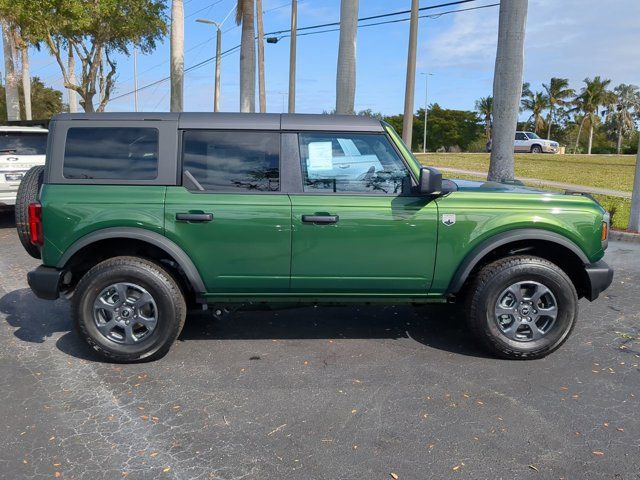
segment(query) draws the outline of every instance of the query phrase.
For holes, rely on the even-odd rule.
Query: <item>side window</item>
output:
[[[240,192],[244,191],[267,192],[279,191],[280,187],[279,157],[280,153],[280,135],[276,132],[224,131],[190,130],[183,133],[183,177],[185,186],[190,189],[217,192]]]
[[[69,128],[67,132],[63,168],[63,177],[70,179],[142,180],[152,180],[158,177],[158,130],[154,128],[116,127],[90,127],[88,128]]]
[[[518,132],[515,135],[515,140],[518,141],[524,141],[528,140],[528,139],[524,133]]]
[[[46,151],[47,134],[45,133],[15,132],[3,131],[0,134],[0,154],[33,155],[44,155]]]
[[[407,168],[384,134],[318,133],[300,133],[299,138],[303,180],[303,192],[339,192],[350,193],[395,194],[401,193],[403,184],[409,176]]]

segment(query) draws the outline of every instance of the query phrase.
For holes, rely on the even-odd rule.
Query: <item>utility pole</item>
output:
[[[405,143],[410,150],[412,147],[413,110],[414,104],[415,78],[416,70],[417,41],[418,25],[419,0],[412,0],[409,41],[406,78],[405,99],[403,122],[403,129],[402,136]]]
[[[133,49],[133,59],[134,81],[134,111],[137,112],[139,111],[138,104],[138,88],[137,65],[137,49],[135,46]]]
[[[423,153],[426,153],[427,128],[428,112],[428,77],[434,75],[431,73],[423,73],[425,76],[425,96],[424,117],[424,121],[423,144]]]
[[[628,230],[635,233],[640,233],[640,141],[639,141],[637,157],[636,159],[635,176],[632,196],[630,220]]]
[[[296,66],[296,46],[297,24],[297,0],[292,0],[291,13],[290,59],[289,80],[289,86],[288,113],[295,113],[295,88]]]
[[[195,22],[216,26],[216,46],[215,69],[214,92],[214,112],[218,112],[220,108],[220,78],[221,56],[221,27],[223,22],[219,23],[212,20],[202,18],[198,18]]]
[[[263,21],[262,0],[256,0],[257,27],[258,55],[258,72],[259,94],[259,108],[261,113],[266,113],[266,102],[265,79],[264,48],[264,34]]]
[[[171,86],[170,97],[170,112],[183,112],[184,69],[184,11],[183,0],[172,0],[171,21],[170,54],[170,82]]]

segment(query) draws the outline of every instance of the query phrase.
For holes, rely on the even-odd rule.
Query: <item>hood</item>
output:
[[[549,194],[553,192],[539,190],[521,185],[510,183],[488,182],[452,179],[451,182],[455,183],[458,191],[481,192],[498,192],[522,194]]]

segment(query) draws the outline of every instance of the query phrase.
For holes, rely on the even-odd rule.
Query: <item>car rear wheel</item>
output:
[[[535,145],[531,147],[531,153],[535,154],[539,154],[542,153],[542,147],[538,145]]]
[[[43,182],[44,166],[35,166],[26,172],[20,183],[16,197],[15,210],[15,220],[18,236],[21,243],[29,255],[37,259],[41,258],[41,253],[39,247],[31,243],[30,238],[28,211],[29,204],[38,201],[39,192]]]
[[[568,337],[576,321],[578,310],[578,296],[573,284],[564,271],[554,264],[541,258],[530,256],[516,256],[502,259],[485,266],[472,282],[467,304],[468,322],[470,328],[490,352],[502,358],[515,359],[532,359],[544,357],[559,347]]]
[[[116,257],[101,262],[86,273],[79,282],[72,298],[72,312],[79,334],[105,359],[120,362],[148,361],[160,358],[166,354],[182,329],[186,316],[186,306],[184,297],[177,283],[164,268],[148,260],[134,257]]]

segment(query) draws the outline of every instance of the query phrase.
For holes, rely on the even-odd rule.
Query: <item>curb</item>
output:
[[[632,233],[624,231],[615,230],[611,230],[609,236],[609,240],[614,241],[626,242],[635,243],[640,243],[640,234]]]

